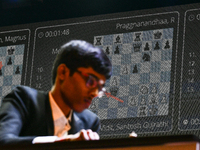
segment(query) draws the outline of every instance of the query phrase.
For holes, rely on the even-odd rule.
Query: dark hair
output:
[[[58,66],[63,63],[70,69],[70,75],[74,75],[73,74],[79,67],[83,67],[88,68],[86,67],[91,67],[97,72],[105,76],[107,80],[108,79],[109,79],[112,73],[112,67],[111,63],[109,59],[101,48],[93,46],[93,45],[85,41],[79,40],[73,40],[63,45],[60,50],[54,62],[52,70],[52,84],[54,84],[56,79],[57,71]]]

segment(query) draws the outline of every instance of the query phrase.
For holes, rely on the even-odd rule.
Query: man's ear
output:
[[[62,80],[64,80],[66,76],[69,76],[70,72],[69,68],[64,64],[60,64],[57,69],[57,77]]]

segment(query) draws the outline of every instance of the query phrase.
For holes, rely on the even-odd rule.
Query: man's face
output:
[[[104,86],[105,82],[106,79],[104,75],[100,74],[93,70],[94,69],[90,67],[86,68],[81,67],[77,69],[72,76],[70,76],[68,75],[63,82],[61,86],[61,92],[62,98],[69,107],[74,110],[78,112],[82,112],[83,110],[88,108],[92,102],[92,100],[93,98],[98,96],[99,89],[100,89]]]

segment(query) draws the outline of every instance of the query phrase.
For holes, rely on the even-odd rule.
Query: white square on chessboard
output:
[[[117,114],[117,118],[126,118],[127,117],[127,113],[128,109],[127,107],[125,108],[126,107],[122,108],[118,108],[117,110],[118,110]]]
[[[139,52],[131,54],[131,63],[141,63],[142,54]]]
[[[119,86],[118,94],[120,97],[125,96],[129,96],[129,86]]]
[[[0,86],[3,86],[3,81],[4,77],[2,76],[0,76]]]
[[[132,52],[132,44],[123,44],[122,49],[122,54],[131,54]]]
[[[15,55],[14,65],[15,63],[15,65],[19,65],[23,64],[23,55]]]
[[[140,73],[149,73],[151,69],[151,63],[149,62],[143,62],[142,64],[141,62]]]
[[[167,104],[162,104],[158,106],[158,115],[168,115],[168,110],[169,112],[168,108],[169,110],[169,105]]]
[[[152,54],[151,61],[161,61],[161,51],[157,50],[159,51],[152,51]]]
[[[100,118],[101,119],[107,119],[107,113],[108,109],[98,109],[98,115]]]
[[[170,60],[168,61],[162,61],[161,64],[161,71],[171,71],[171,61]]]
[[[165,93],[165,94],[170,92],[170,82],[161,82],[159,88],[160,93]]]
[[[118,54],[112,56],[112,65],[121,65],[121,55],[116,55]]]
[[[140,75],[138,74],[131,74],[130,77],[130,83],[131,85],[135,85],[140,83]]]
[[[118,106],[118,101],[115,99],[110,97],[108,100],[108,108],[117,108]]]
[[[150,73],[150,83],[159,83],[160,81],[160,72],[158,73]]]
[[[4,76],[8,76],[13,75],[13,65],[7,65],[9,66],[5,66],[4,71]]]
[[[21,83],[21,75],[13,75],[12,80],[12,85],[20,85]]]
[[[6,63],[5,57],[0,57],[0,61],[1,61],[3,66],[5,66],[5,61]]]
[[[3,86],[2,89],[2,96],[6,96],[9,92],[11,92],[12,89],[11,86]]]

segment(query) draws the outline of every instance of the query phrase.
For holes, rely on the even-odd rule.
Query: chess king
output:
[[[110,61],[102,49],[95,47],[91,44],[85,41],[77,40],[73,40],[63,45],[53,64],[52,75],[52,86],[50,91],[46,92],[41,91],[25,86],[19,86],[12,90],[2,101],[0,109],[0,144],[30,143],[35,143],[82,140],[98,140],[99,138],[98,132],[100,128],[100,124],[99,117],[88,109],[91,103],[93,98],[98,96],[99,92],[101,92],[107,79],[109,79],[112,73],[112,66]],[[8,62],[12,62],[10,59]],[[17,71],[18,74],[19,69]]]

